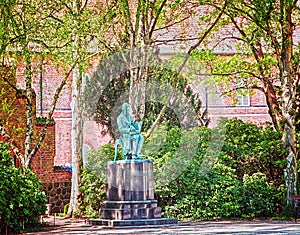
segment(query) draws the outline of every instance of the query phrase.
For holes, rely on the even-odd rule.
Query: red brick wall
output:
[[[267,122],[271,122],[271,119],[268,113],[268,108],[266,102],[265,97],[263,93],[259,91],[255,91],[255,93],[249,97],[250,101],[249,106],[238,106],[233,102],[234,97],[221,97],[222,101],[213,102],[208,104],[208,112],[210,120],[210,127],[216,126],[220,118],[238,118],[246,122],[250,122],[254,123],[258,125],[263,125]]]
[[[39,151],[37,153],[32,159],[31,162],[31,168],[36,174],[40,179],[41,181],[45,183],[54,182],[67,182],[71,181],[71,173],[69,172],[55,172],[54,169],[55,144],[55,125],[52,125],[48,127],[46,136]],[[36,126],[36,131],[40,132],[44,126],[40,125],[42,126]]]
[[[70,197],[71,172],[58,172],[54,170],[54,160],[56,147],[55,138],[56,138],[55,125],[51,123],[48,127],[45,138],[39,150],[36,155],[32,157],[30,164],[31,169],[42,182],[43,189],[48,197],[50,203],[54,204],[56,212],[63,210],[63,206],[67,203]],[[4,88],[5,92],[4,97],[8,98],[8,100],[13,101],[13,107],[16,109],[12,116],[7,119],[9,124],[6,129],[8,133],[11,137],[15,138],[15,145],[19,148],[22,153],[24,153],[23,145],[25,138],[25,131],[21,131],[19,131],[17,136],[11,131],[16,128],[21,128],[25,130],[26,124],[25,108],[26,104],[26,97],[21,95],[17,94],[15,89],[8,85],[2,78],[3,74],[0,78],[0,89]],[[36,125],[36,116],[33,117],[34,127],[33,145],[36,141],[44,125]],[[10,71],[10,81],[15,84],[13,72],[8,68],[3,68],[1,71],[7,70],[5,77]],[[34,105],[33,110],[34,114],[36,110],[35,103],[36,105],[36,99],[34,95],[33,103]],[[5,139],[1,138],[2,142]],[[16,165],[19,165],[18,160]],[[58,195],[53,195],[58,192]],[[0,110],[0,116],[2,114]],[[3,114],[7,117],[7,114]]]

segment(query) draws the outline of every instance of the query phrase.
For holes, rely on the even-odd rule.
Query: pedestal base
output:
[[[117,226],[138,226],[157,225],[176,225],[178,224],[178,220],[177,219],[163,218],[155,218],[153,219],[146,219],[126,220],[113,220],[101,219],[97,219],[89,220],[88,224],[95,225],[108,226],[112,227]]]
[[[105,202],[103,207],[100,211],[99,215],[102,219],[125,220],[139,219],[160,218],[161,216],[161,208],[157,206],[157,201],[155,200],[147,200],[145,201],[109,201]]]
[[[154,187],[153,166],[152,162],[148,160],[138,161],[121,161],[111,162],[107,164],[106,187],[107,185],[106,192],[107,200],[99,212],[99,219],[89,220],[89,224],[107,226],[136,226],[153,225],[176,224],[178,223],[177,219],[161,218],[161,208],[157,206],[157,200],[154,200]]]

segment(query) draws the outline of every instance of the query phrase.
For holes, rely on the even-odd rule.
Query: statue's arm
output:
[[[140,133],[142,128],[142,121],[138,122],[136,124],[138,132]]]
[[[132,122],[131,128],[131,132],[140,133],[141,132],[142,122]]]

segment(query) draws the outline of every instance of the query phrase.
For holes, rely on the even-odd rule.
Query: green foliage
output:
[[[220,125],[226,125],[226,134],[221,134],[224,139],[224,145],[220,152],[210,148],[212,130],[206,127],[196,128],[197,133],[191,141],[197,141],[199,148],[194,152],[194,156],[187,167],[178,177],[168,184],[157,184],[155,193],[160,205],[163,209],[164,217],[176,217],[180,219],[206,219],[247,218],[273,217],[282,215],[284,193],[282,180],[284,152],[280,133],[274,131],[269,127],[259,127],[253,124],[245,123],[239,120],[223,120]],[[176,127],[170,130],[161,126],[153,133],[154,137],[146,141],[145,148],[149,147],[154,164],[155,171],[169,162],[176,156],[181,154],[178,148],[185,131]],[[208,156],[212,156],[217,155],[216,160],[210,166],[206,160]],[[160,146],[155,148],[153,141]],[[183,152],[182,159],[188,155]]]
[[[234,174],[234,170],[219,163],[218,163],[210,170],[208,174],[204,175],[199,174],[201,164],[198,162],[190,168],[181,176],[165,188],[163,187],[157,189],[156,192],[159,196],[159,201],[164,208],[164,216],[171,217],[176,217],[179,219],[191,219],[195,220],[200,219],[208,219],[227,218],[234,217],[240,206],[238,201],[236,200],[238,192],[237,190],[239,183]],[[173,194],[173,198],[169,196]]]
[[[124,68],[128,63],[117,55],[113,55],[114,59],[110,58],[99,64],[96,72],[87,87],[83,96],[86,110],[89,115],[93,115],[96,111],[95,121],[105,127],[103,134],[109,133],[112,137],[117,138],[115,131],[117,128],[115,120],[121,111],[121,105],[120,100],[128,100],[130,79],[128,68]],[[174,82],[174,77],[177,76],[175,70],[167,69],[169,65],[163,65],[162,61],[160,65],[153,65],[149,67],[149,76],[147,77],[145,115],[143,122],[143,131],[148,130],[157,117],[171,92],[171,88]],[[172,108],[168,108],[160,121],[167,122],[169,127],[175,126],[179,126],[180,122],[178,117],[192,111],[193,115],[188,115],[190,124],[201,118],[197,115],[201,107],[201,102],[198,94],[194,93],[186,79],[182,76],[178,76],[178,82],[176,89],[179,95],[175,96],[172,102]]]
[[[76,213],[81,216],[98,217],[99,210],[103,204],[103,203],[106,198],[106,163],[111,160],[112,156],[114,156],[114,148],[110,143],[105,145],[101,146],[99,150],[94,150],[90,151],[87,155],[87,161],[81,175],[81,181],[79,187],[81,194],[81,198],[80,202],[79,211]]]
[[[94,173],[98,178],[105,179],[106,175],[106,163],[113,160],[113,158],[115,151],[114,146],[111,144],[106,144],[102,146],[97,150],[92,150],[88,152],[86,161],[85,166],[88,170]]]
[[[8,122],[9,118],[15,113],[15,109],[12,107],[14,102],[15,102],[15,99],[8,98],[7,95],[7,91],[3,88],[1,89],[0,90],[0,121],[1,123]]]
[[[67,215],[67,212],[70,204],[68,202],[64,207],[63,214],[64,216]]]
[[[273,216],[279,213],[276,210],[282,205],[278,203],[283,199],[282,194],[279,187],[277,190],[273,183],[268,183],[269,179],[265,175],[261,173],[256,173],[251,176],[244,174],[243,184],[240,190],[239,202],[241,206],[242,211],[241,216],[243,218],[252,218]]]
[[[282,182],[283,170],[285,166],[285,158],[286,154],[281,139],[282,135],[280,132],[274,131],[271,126],[263,127],[249,123],[245,123],[238,119],[234,119],[230,120],[227,120],[225,125],[226,129],[226,135],[223,150],[232,157],[232,161],[228,163],[237,170],[238,179],[242,180],[245,173],[251,175],[257,172],[264,173],[269,179],[274,181],[278,187]]]
[[[12,162],[12,158],[6,144],[0,142],[0,218],[0,231],[3,232],[7,229],[12,232],[17,233],[21,232],[25,229],[31,229],[39,225],[39,216],[45,212],[47,199],[45,194],[41,192],[41,184],[33,172],[27,169],[14,167]]]
[[[105,191],[106,193],[105,181],[103,178],[99,178],[99,177],[95,175],[95,173],[85,168],[84,168],[81,175],[81,182],[79,188],[81,193],[82,199],[82,200],[79,207],[79,213],[82,217],[82,215],[90,217],[98,217],[99,210],[102,206],[106,196]]]
[[[144,144],[143,149],[144,154],[148,157],[153,158],[151,159],[155,161],[155,163],[154,167],[158,168],[160,167],[173,157],[180,144],[181,136],[182,133],[181,129],[177,126],[174,127],[168,131],[166,125],[159,125],[155,130],[155,132],[148,138]]]
[[[37,117],[36,120],[36,125],[45,125],[45,124],[47,121],[47,117]],[[56,124],[55,123],[54,119],[51,119],[49,123],[52,125]]]

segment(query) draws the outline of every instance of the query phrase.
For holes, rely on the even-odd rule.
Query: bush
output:
[[[160,199],[159,203],[163,203],[165,205],[159,204],[164,207],[164,216],[171,217],[175,217],[179,219],[190,219],[194,220],[205,219],[214,219],[235,217],[236,212],[241,208],[237,200],[238,188],[239,183],[234,173],[234,170],[219,163],[217,163],[209,172],[209,173],[203,176],[199,175],[198,167],[190,169],[172,184],[168,188],[167,194],[165,188],[160,188],[155,191],[160,194]],[[170,195],[175,195],[174,199],[170,202]]]
[[[39,216],[45,213],[47,199],[45,194],[41,192],[41,184],[32,171],[27,169],[14,167],[7,144],[0,142],[0,218],[0,229],[3,234],[7,230],[15,233],[19,233],[27,229],[31,229],[39,225]]]
[[[80,185],[79,189],[81,193],[81,202],[79,208],[78,214],[81,216],[98,217],[99,209],[102,207],[103,203],[106,199],[106,163],[112,160],[114,156],[114,148],[110,143],[105,145],[101,146],[99,150],[94,150],[90,151],[87,155],[87,161],[84,168],[82,172]]]
[[[243,184],[240,190],[239,202],[241,206],[241,218],[254,218],[275,216],[278,215],[277,207],[276,202],[283,198],[281,192],[280,194],[280,189],[276,189],[273,183],[269,183],[267,176],[261,173],[256,173],[251,176],[244,174]]]
[[[284,152],[280,138],[280,133],[273,131],[270,127],[264,128],[237,120],[229,120],[225,122],[226,132],[215,132],[219,137],[224,139],[224,145],[217,150],[213,148],[209,149],[213,130],[206,127],[195,128],[186,132],[178,127],[174,127],[170,129],[165,126],[158,127],[144,144],[143,153],[154,161],[155,183],[155,195],[165,217],[175,217],[179,219],[191,219],[196,220],[211,219],[244,218],[276,217],[280,214],[283,204],[283,198],[282,170],[284,166]],[[82,213],[90,215],[98,215],[98,211],[105,199],[105,171],[107,161],[112,160],[114,153],[114,147],[110,144],[102,146],[98,151],[92,151],[88,154],[86,168],[83,174],[81,189],[83,196]],[[175,171],[179,172],[177,177],[170,182],[164,180]],[[213,157],[211,162],[206,160]],[[198,148],[194,149],[195,142]]]
[[[99,213],[99,209],[102,207],[103,203],[106,198],[106,184],[105,180],[100,178],[97,176],[92,172],[86,168],[84,168],[82,172],[81,178],[80,189],[82,200],[79,207],[79,212],[81,216],[96,217],[98,217]]]
[[[178,177],[168,184],[161,184],[158,178],[156,182],[156,196],[165,216],[181,219],[202,219],[239,218],[276,217],[282,211],[283,191],[282,172],[284,165],[284,156],[285,152],[282,145],[280,133],[274,131],[269,127],[263,128],[237,120],[229,120],[224,122],[226,129],[226,133],[220,132],[224,139],[224,146],[217,151],[213,149],[208,150],[212,133],[211,129],[205,127],[197,128],[198,134],[187,140],[187,145],[197,140],[198,148],[188,166]],[[157,170],[167,163],[174,160],[174,156],[182,153],[177,150],[182,137],[186,135],[185,131],[176,127],[168,131],[164,128],[158,128],[158,132],[153,135],[162,136],[162,130],[165,130],[165,138],[159,137],[163,140],[157,144],[161,147],[155,149],[151,143],[146,142],[145,146],[151,146],[151,157],[154,162],[154,169]],[[211,162],[203,162],[209,156],[215,156],[215,160]],[[185,159],[187,153],[183,153],[181,159]],[[203,173],[206,165],[207,172]],[[156,140],[150,138],[149,142]]]
[[[286,154],[281,140],[282,136],[281,132],[274,131],[271,126],[263,127],[253,124],[244,122],[238,119],[225,120],[226,133],[225,140],[223,147],[223,151],[233,158],[229,165],[236,169],[239,180],[242,181],[245,174],[251,175],[257,172],[261,172],[267,176],[268,180],[274,181],[277,187],[283,183],[283,169],[285,168],[286,162],[285,158]]]

